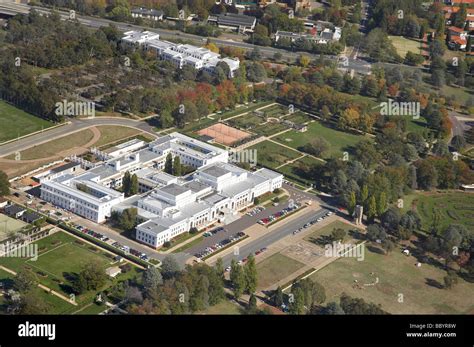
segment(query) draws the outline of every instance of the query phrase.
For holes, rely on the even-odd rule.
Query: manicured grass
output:
[[[408,195],[404,197],[404,210],[411,209],[413,205],[422,219],[423,230],[427,231],[431,225],[435,211],[440,214],[440,226],[442,230],[452,224],[459,224],[463,225],[474,234],[474,194],[460,191],[444,193],[437,193],[421,192],[414,194]]]
[[[41,144],[37,146],[32,147],[21,152],[20,160],[28,160],[45,158],[57,155],[60,152],[72,149],[76,147],[80,147],[85,145],[92,140],[93,136],[92,131],[87,129]],[[14,159],[16,155],[12,155],[7,157],[9,159]]]
[[[287,148],[270,141],[264,141],[249,148],[250,149],[257,149],[257,157],[258,165],[263,166],[270,168],[274,168],[279,166],[290,160],[295,159],[302,155],[296,151]]]
[[[140,133],[142,133],[139,130],[127,127],[117,126],[98,126],[97,128],[101,133],[100,139],[93,146],[99,147],[111,143],[118,141],[122,139],[131,137]]]
[[[278,136],[273,139],[281,143],[296,149],[300,149],[312,139],[317,136],[323,137],[329,142],[330,146],[327,152],[322,156],[326,159],[334,155],[341,156],[344,151],[350,152],[353,146],[365,137],[361,135],[357,135],[337,130],[324,125],[320,122],[316,121],[309,124],[306,132],[302,133],[292,130]]]
[[[41,131],[42,129],[46,129],[54,125],[53,123],[27,113],[9,104],[4,101],[0,100],[0,143],[14,139],[20,136],[24,136],[37,131]]]
[[[272,101],[262,101],[264,102],[249,103],[248,105],[239,107],[234,110],[232,110],[218,114],[215,115],[214,118],[221,118],[222,120],[239,115],[240,114],[252,111],[270,104],[274,102]]]
[[[258,284],[259,289],[264,289],[283,279],[304,266],[304,264],[298,261],[283,255],[279,253],[277,253],[257,264]]]
[[[172,253],[177,253],[182,252],[198,244],[204,240],[204,236],[201,236],[192,241],[187,243],[184,245],[172,251]]]
[[[112,266],[113,256],[89,244],[79,240],[63,232],[58,232],[36,242],[38,246],[39,255],[36,261],[32,259],[7,257],[0,258],[0,265],[17,272],[24,268],[34,272],[40,283],[68,297],[71,292],[71,285],[74,278],[82,269],[85,264],[89,263],[93,263],[100,267],[104,272],[107,267]],[[86,292],[76,296],[77,306],[72,305],[61,299],[56,297],[53,298],[60,300],[58,305],[54,305],[47,313],[72,313],[93,302],[96,292]],[[130,271],[121,274],[114,279],[108,279],[105,285],[99,291],[106,289],[115,282],[131,278],[137,274],[137,269],[133,266]],[[45,293],[46,295],[51,296],[51,294]]]
[[[406,53],[409,51],[416,54],[420,54],[420,49],[421,45],[420,42],[413,39],[407,38],[400,36],[389,36],[389,39],[392,43],[396,49],[398,54],[403,58],[405,58]]]
[[[370,246],[365,248],[365,256],[363,261],[359,261],[355,258],[340,258],[308,278],[317,281],[325,287],[327,298],[325,302],[338,301],[340,296],[344,292],[350,296],[362,298],[367,301],[382,305],[382,309],[395,314],[472,314],[474,307],[474,285],[459,278],[459,283],[451,289],[441,289],[437,287],[443,282],[443,278],[447,272],[434,266],[423,263],[421,267],[416,267],[417,259],[411,256],[405,256],[398,247],[388,255],[386,255],[371,251]],[[399,302],[399,294],[403,294],[403,303]],[[374,285],[364,286],[375,282],[378,277],[378,283]]]

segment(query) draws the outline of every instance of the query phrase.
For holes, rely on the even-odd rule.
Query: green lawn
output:
[[[211,306],[204,311],[199,313],[202,313],[200,314],[213,315],[236,315],[241,314],[241,312],[239,306],[235,303],[226,298],[217,304],[213,306]]]
[[[298,261],[283,255],[279,253],[277,253],[257,264],[258,284],[259,289],[264,289],[283,279],[304,266],[304,264]]]
[[[95,264],[105,271],[106,268],[112,266],[113,261],[113,256],[97,248],[63,232],[58,232],[37,242],[39,255],[36,261],[32,259],[7,257],[0,258],[0,265],[17,272],[24,268],[34,272],[40,283],[66,296],[72,292],[71,287],[72,282],[77,274],[81,271],[84,265],[91,262]],[[96,292],[87,292],[76,296],[76,301],[79,306],[74,306],[58,298],[60,305],[53,305],[48,313],[72,313],[91,303],[95,296]],[[102,290],[106,289],[116,282],[134,277],[137,273],[137,269],[133,266],[130,271],[121,274],[114,279],[108,279]],[[49,293],[44,294],[51,296]]]
[[[440,225],[442,230],[452,224],[461,224],[474,233],[474,193],[460,192],[436,193],[428,193],[422,192],[405,196],[404,201],[404,209],[407,210],[415,206],[422,220],[423,229],[427,230],[431,225],[435,211],[440,214]]]
[[[258,116],[252,114],[248,114],[239,117],[233,118],[227,121],[226,123],[230,126],[244,130],[249,130],[254,128],[261,124],[264,120],[264,119]]]
[[[305,241],[311,242],[320,245],[324,245],[331,242],[324,237],[331,235],[332,231],[336,228],[342,229],[346,231],[348,235],[346,239],[349,240],[350,238],[350,232],[358,229],[351,225],[338,220],[337,220],[317,230],[304,238]]]
[[[299,124],[305,123],[311,121],[313,118],[306,114],[300,111],[298,111],[294,113],[286,116],[285,115],[284,120],[286,120]]]
[[[401,36],[389,36],[389,39],[392,43],[396,49],[398,54],[403,58],[405,58],[406,53],[409,51],[416,54],[420,54],[420,49],[421,45],[420,42],[413,39],[406,38]]]
[[[41,131],[42,129],[46,129],[54,125],[53,123],[27,113],[1,100],[0,101],[0,124],[2,125],[0,129],[0,143],[14,139],[18,137],[24,136],[37,131]]]
[[[299,149],[309,142],[316,136],[324,137],[329,142],[330,146],[327,152],[323,156],[324,158],[328,158],[334,155],[337,156],[341,156],[344,151],[350,152],[353,146],[365,137],[361,135],[357,135],[337,130],[324,125],[320,122],[316,121],[309,124],[306,132],[302,133],[292,130],[276,137],[273,139],[281,143],[296,149]]]
[[[443,283],[443,278],[447,272],[424,262],[421,267],[416,267],[417,259],[411,256],[405,256],[398,247],[390,254],[386,255],[371,251],[370,246],[365,248],[365,256],[363,261],[359,261],[355,258],[340,258],[308,278],[317,281],[325,287],[327,297],[326,302],[337,301],[343,292],[353,297],[358,297],[370,302],[381,304],[382,309],[394,314],[472,314],[474,307],[474,285],[459,278],[459,283],[451,289],[440,289],[439,284]],[[403,302],[399,302],[400,294],[403,294]]]
[[[250,149],[257,149],[257,157],[258,165],[267,167],[272,169],[281,165],[290,160],[295,159],[302,155],[296,151],[286,148],[275,143],[270,141],[263,141],[249,148]]]

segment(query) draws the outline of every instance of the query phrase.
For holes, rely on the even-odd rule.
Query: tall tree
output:
[[[257,287],[257,271],[255,261],[255,257],[251,254],[250,254],[244,268],[245,282],[245,291],[249,294],[251,294],[255,292]]]
[[[10,194],[10,183],[8,179],[8,176],[2,171],[0,171],[0,196],[5,196]]]
[[[171,153],[168,153],[168,156],[167,154],[164,168],[164,172],[169,174],[173,174],[173,158]]]
[[[176,176],[181,176],[182,172],[181,161],[180,163],[180,158],[179,156],[175,156],[173,160],[173,175]]]

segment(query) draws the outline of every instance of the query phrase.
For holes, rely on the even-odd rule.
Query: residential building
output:
[[[257,22],[256,17],[230,13],[224,13],[226,14],[210,15],[206,22],[217,25],[219,28],[235,30],[242,33],[253,32]]]
[[[452,49],[463,50],[465,50],[467,46],[468,33],[462,29],[459,28],[454,26],[451,26],[447,28],[447,33],[448,47]]]
[[[319,30],[316,28],[312,29],[308,32],[301,33],[297,33],[284,31],[277,31],[274,35],[274,39],[276,43],[281,39],[288,39],[292,42],[299,40],[307,40],[319,44],[327,44],[331,42],[336,42],[340,40],[341,36],[341,28],[337,27],[332,28],[326,28]]]

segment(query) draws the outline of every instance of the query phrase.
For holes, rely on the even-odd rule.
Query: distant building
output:
[[[153,52],[161,59],[169,62],[176,67],[180,69],[187,65],[192,67],[197,70],[203,70],[211,74],[215,73],[217,66],[221,63],[225,63],[229,69],[229,78],[233,78],[235,73],[240,68],[240,62],[238,59],[226,58],[221,58],[220,54],[213,52],[208,49],[187,44],[177,44],[159,39],[159,35],[148,31],[141,32],[135,31],[128,31],[122,39],[122,44],[129,47],[134,47],[141,46],[145,49]]]
[[[153,9],[139,8],[135,8],[131,10],[131,14],[133,18],[142,18],[149,19],[155,21],[159,21],[163,20],[164,15],[163,11]]]
[[[327,44],[331,42],[336,42],[340,40],[341,36],[341,28],[337,27],[333,27],[335,29],[325,28],[320,31],[319,32],[316,28],[311,30],[310,32],[298,33],[283,31],[277,31],[274,36],[275,43],[282,39],[288,39],[292,42],[299,40],[308,40],[308,41],[320,44]]]
[[[226,14],[211,15],[208,17],[207,22],[212,24],[216,24],[219,28],[228,29],[232,29],[242,33],[253,32],[257,21],[256,17],[230,13],[224,13]]]
[[[448,47],[452,49],[463,50],[465,50],[467,46],[468,33],[462,29],[459,28],[454,26],[451,26],[447,28],[447,33]]]
[[[26,209],[18,205],[14,204],[11,204],[4,207],[4,212],[7,216],[12,217],[16,219],[20,218],[26,211]]]

